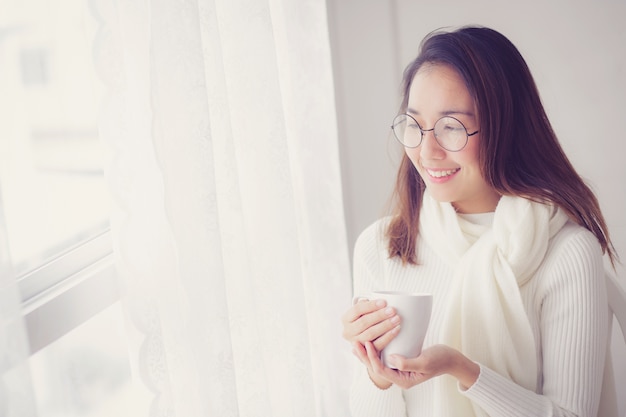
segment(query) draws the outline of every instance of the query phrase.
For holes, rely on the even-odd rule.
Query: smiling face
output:
[[[450,202],[459,213],[477,213],[494,211],[500,196],[486,182],[481,173],[478,156],[479,150],[480,133],[470,137],[466,146],[460,151],[454,152],[446,151],[436,142],[433,132],[425,132],[421,145],[415,148],[405,148],[405,152],[424,181],[431,196],[441,202]],[[431,129],[441,117],[451,116],[461,121],[469,133],[479,130],[477,113],[474,102],[460,75],[449,66],[426,64],[418,70],[411,83],[406,113],[414,117],[423,130]]]

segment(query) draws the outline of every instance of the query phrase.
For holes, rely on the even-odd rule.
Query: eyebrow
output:
[[[439,113],[441,117],[445,116],[460,115],[464,115],[469,117],[473,117],[475,116],[473,112],[469,111],[453,110],[446,110],[444,111]],[[421,114],[417,111],[413,109],[409,108],[407,108],[407,112],[411,114],[417,116]]]

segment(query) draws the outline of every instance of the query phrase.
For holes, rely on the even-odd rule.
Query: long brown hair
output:
[[[614,264],[616,255],[596,197],[575,170],[563,151],[546,115],[535,82],[525,61],[515,46],[499,32],[485,27],[465,27],[452,32],[433,32],[422,41],[419,56],[406,67],[403,80],[403,99],[400,112],[406,111],[410,87],[415,74],[425,64],[437,64],[449,66],[457,71],[464,81],[478,109],[480,131],[479,158],[483,177],[499,194],[520,196],[539,202],[550,202],[562,208],[572,220],[591,231],[597,238],[603,250]],[[425,184],[405,153],[400,164],[394,192],[394,214],[386,230],[389,241],[389,256],[399,256],[404,263],[416,263],[416,246],[420,210]]]

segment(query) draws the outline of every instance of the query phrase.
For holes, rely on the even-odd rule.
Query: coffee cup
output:
[[[413,358],[420,355],[430,319],[432,307],[432,294],[420,293],[409,293],[393,291],[375,291],[367,296],[355,296],[352,303],[365,299],[377,300],[384,299],[389,307],[393,307],[398,315],[401,319],[401,326],[399,332],[381,352],[381,361],[387,366],[389,366],[388,361],[389,355],[396,354],[409,358]]]

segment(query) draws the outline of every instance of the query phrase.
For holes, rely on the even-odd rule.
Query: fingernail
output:
[[[385,314],[390,315],[394,314],[393,313],[393,309],[390,307],[389,307],[385,309]]]
[[[399,322],[400,321],[400,317],[396,315],[397,316],[395,316],[390,319],[391,323],[395,323],[394,324]]]
[[[381,307],[385,306],[385,301],[381,299],[382,300],[377,300],[375,305],[379,307]]]

